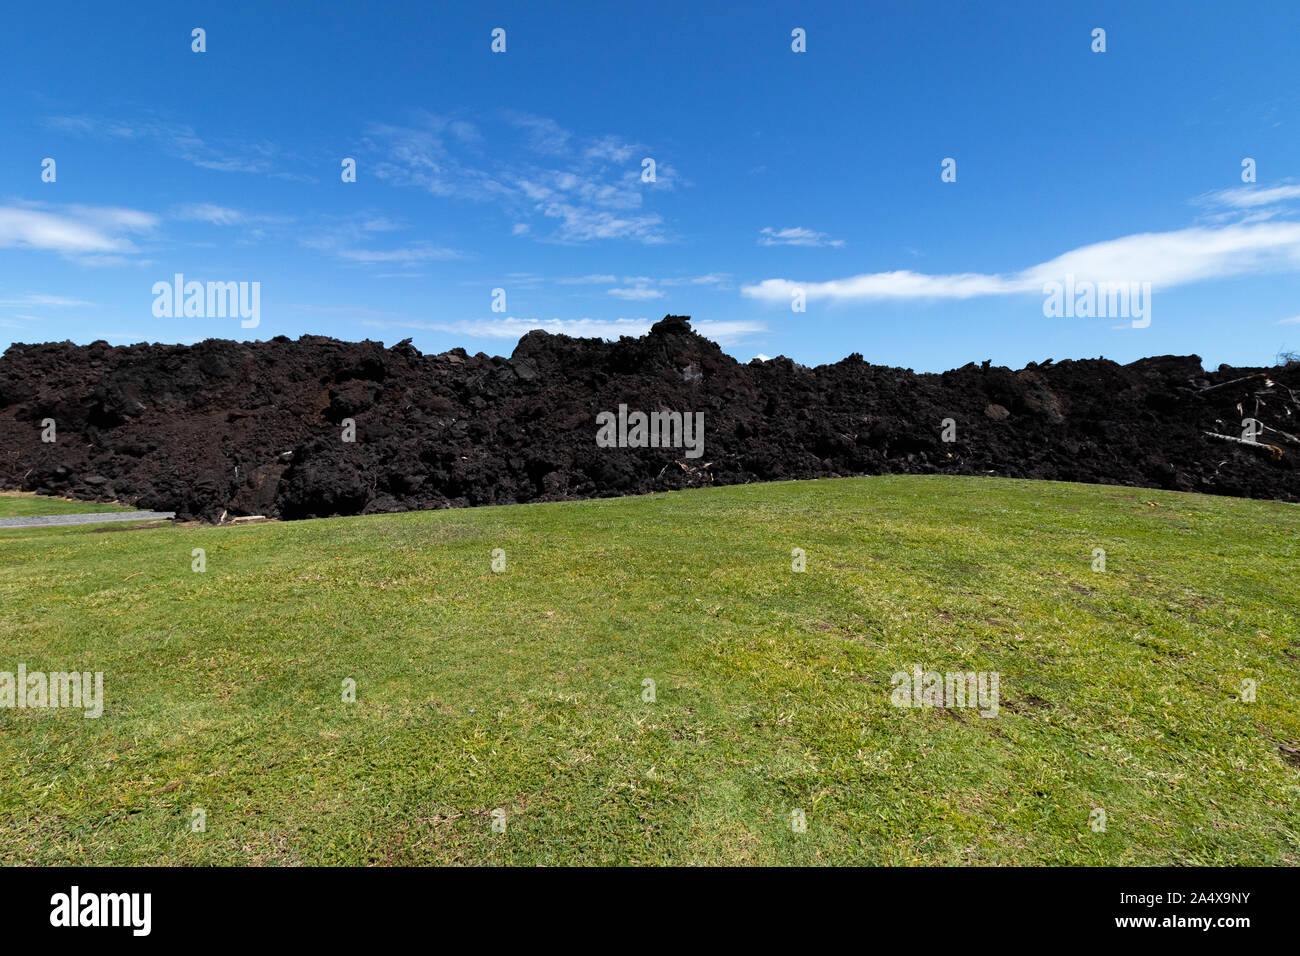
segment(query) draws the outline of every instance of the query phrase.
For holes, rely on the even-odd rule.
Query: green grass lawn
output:
[[[52,498],[17,492],[0,492],[0,518],[55,515],[81,513],[116,512],[134,510],[123,506],[109,503],[86,502]]]
[[[0,671],[102,670],[106,702],[99,720],[66,710],[0,710],[0,862],[54,864],[564,864],[1300,864],[1300,663],[1300,509],[1290,505],[1125,488],[986,479],[900,476],[742,486],[622,499],[226,527],[0,530]],[[999,674],[1000,712],[892,706],[891,675],[914,667]],[[191,571],[193,548],[206,549],[206,572]],[[792,572],[793,548],[806,550],[806,572]],[[1256,701],[1241,701],[1242,680],[1257,681]],[[194,809],[206,811],[206,831],[191,832]],[[1092,570],[1094,548],[1106,549],[1106,571]],[[342,701],[346,678],[356,680],[356,702]],[[1103,832],[1088,825],[1095,808],[1107,814]],[[505,833],[493,833],[492,812],[505,811]],[[794,809],[805,812],[806,833],[791,827]],[[496,548],[507,556],[503,573],[491,570]],[[655,701],[643,700],[643,680],[655,681]]]

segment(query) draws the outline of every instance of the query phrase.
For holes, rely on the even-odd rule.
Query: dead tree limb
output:
[[[1276,445],[1266,444],[1229,435],[1225,435],[1208,431],[1203,434],[1209,437],[1239,444],[1269,452],[1274,461],[1282,459],[1283,450]]]
[[[1203,388],[1199,393],[1201,394],[1231,385],[1262,377],[1267,378],[1267,373],[1263,372],[1253,374]]]

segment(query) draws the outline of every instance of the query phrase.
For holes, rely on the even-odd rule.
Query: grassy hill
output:
[[[1114,487],[964,478],[881,477],[729,487],[634,498],[227,527],[49,528],[0,531],[0,669],[103,671],[104,715],[0,708],[0,863],[405,863],[1300,864],[1300,587],[1300,509],[1292,505]],[[914,668],[999,674],[999,713],[891,705],[891,674]],[[1258,683],[1253,704],[1240,699],[1244,679]],[[206,811],[206,831],[191,832],[194,809]],[[194,548],[206,550],[206,571],[192,571]],[[806,571],[792,571],[794,548],[806,551]],[[356,702],[343,702],[344,679],[356,681]],[[493,810],[505,811],[505,833],[492,832]],[[794,809],[805,812],[806,833],[791,828]],[[1096,548],[1106,550],[1106,571],[1092,570]],[[494,548],[505,551],[505,571],[492,571]]]
[[[132,509],[120,505],[63,499],[18,492],[0,492],[0,518],[127,511]]]

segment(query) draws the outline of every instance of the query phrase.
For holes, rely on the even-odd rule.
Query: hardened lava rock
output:
[[[1300,501],[1300,365],[1204,371],[1199,357],[1160,356],[1122,365],[1104,359],[1037,363],[1018,371],[983,363],[933,375],[870,364],[857,355],[811,369],[784,358],[740,364],[691,329],[688,318],[668,315],[645,336],[609,342],[530,331],[507,358],[452,351],[424,356],[407,341],[394,346],[310,336],[246,343],[210,339],[195,345],[12,345],[0,360],[0,486],[46,494],[127,504],[204,520],[250,514],[292,518],[584,498],[759,481],[888,473],[994,475],[1139,486]],[[681,447],[598,447],[596,414],[622,406],[644,412],[705,413],[703,454],[690,458]],[[1242,443],[1244,418],[1260,426]]]

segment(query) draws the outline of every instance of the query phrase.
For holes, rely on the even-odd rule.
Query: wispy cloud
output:
[[[296,159],[272,143],[262,140],[227,140],[217,144],[206,141],[187,123],[176,122],[146,113],[132,118],[116,118],[92,115],[69,115],[45,117],[42,122],[47,129],[69,135],[118,140],[153,140],[162,152],[200,168],[223,172],[260,174],[275,178],[306,182],[316,182],[315,177],[296,172],[285,167]]]
[[[49,307],[53,308],[84,307],[93,306],[94,303],[79,299],[69,297],[43,294],[29,293],[16,298],[0,299],[0,307],[11,308],[38,308]]]
[[[458,250],[423,242],[379,250],[367,246],[380,235],[405,229],[406,225],[384,217],[379,217],[367,212],[345,217],[333,218],[314,224],[309,234],[299,238],[302,245],[348,262],[363,265],[407,265],[438,260],[463,259],[464,253]]]
[[[1201,199],[1209,202],[1239,209],[1252,209],[1284,202],[1294,199],[1300,199],[1300,185],[1280,185],[1269,187],[1244,186],[1210,193]]]
[[[574,286],[607,285],[606,294],[629,301],[645,301],[662,298],[667,294],[662,290],[678,287],[709,287],[721,290],[729,288],[732,280],[730,275],[725,273],[711,273],[697,276],[678,276],[657,278],[646,276],[625,276],[621,278],[612,274],[592,274],[584,276],[559,278],[554,280],[557,285]]]
[[[149,233],[156,228],[160,218],[153,214],[127,208],[74,205],[51,207],[44,204],[30,203],[21,205],[0,206],[0,246],[50,251],[93,265],[93,256],[124,256],[140,252],[129,236]]]
[[[669,239],[662,215],[644,209],[645,195],[674,188],[678,176],[668,162],[657,162],[654,183],[642,183],[639,157],[647,154],[646,148],[609,135],[584,140],[548,118],[503,111],[486,133],[467,121],[420,112],[409,125],[375,124],[368,132],[365,145],[375,157],[370,164],[375,176],[394,185],[421,188],[437,196],[500,206],[514,236],[535,235],[544,240],[571,244],[610,239],[626,239],[654,245]],[[533,228],[549,221],[550,229],[539,232]]]
[[[801,227],[792,227],[777,229],[766,227],[760,230],[758,244],[765,246],[839,247],[844,245],[844,240],[832,239],[828,234]]]
[[[1300,324],[1300,315],[1289,317],[1277,321],[1273,324],[1280,325]]]
[[[652,320],[623,318],[605,320],[588,318],[574,319],[533,319],[509,317],[483,320],[463,320],[448,322],[405,322],[389,323],[374,321],[365,323],[372,326],[408,328],[451,333],[473,338],[516,340],[532,330],[543,329],[551,333],[582,337],[616,338],[622,335],[641,335],[650,328]]]
[[[1063,281],[1067,275],[1093,282],[1150,282],[1153,288],[1170,288],[1207,280],[1262,273],[1300,271],[1300,222],[1262,222],[1213,228],[1199,227],[1160,233],[1141,233],[1084,246],[1017,272],[993,274],[978,273],[928,274],[905,270],[864,274],[823,282],[803,282],[777,277],[742,287],[744,296],[764,301],[789,303],[795,290],[802,290],[809,301],[852,302],[928,299],[966,299],[979,296],[1042,293],[1044,283]]]
[[[657,280],[660,286],[681,286],[685,285],[696,286],[710,286],[718,288],[729,288],[731,281],[731,275],[724,273],[712,273],[704,275],[681,277],[670,277]]]
[[[240,211],[210,203],[193,203],[178,207],[174,212],[175,218],[186,221],[201,221],[216,225],[226,226],[237,225],[246,221],[245,215]]]
[[[411,247],[384,250],[342,249],[337,251],[337,255],[341,258],[361,263],[407,263],[460,258],[462,254],[455,250],[422,245]]]
[[[202,222],[218,226],[234,226],[264,224],[282,224],[294,222],[294,217],[244,211],[208,202],[180,204],[171,210],[170,217],[181,221]]]
[[[590,274],[585,276],[575,277],[566,277],[555,280],[557,284],[564,285],[614,284],[618,281],[617,276],[610,274]]]
[[[656,320],[645,318],[596,319],[590,318],[569,319],[508,318],[435,322],[369,320],[363,323],[373,327],[418,329],[456,334],[470,338],[501,340],[516,340],[531,331],[541,329],[551,333],[580,337],[615,339],[621,336],[640,336],[647,333]],[[701,320],[692,322],[693,328],[702,335],[724,345],[741,341],[751,336],[766,332],[766,326],[761,323],[749,321]]]
[[[397,221],[381,216],[366,219],[360,224],[360,228],[364,231],[369,232],[380,232],[399,231],[408,227],[404,224]]]
[[[764,334],[768,330],[763,323],[744,320],[712,320],[702,319],[692,321],[693,328],[701,335],[724,345],[738,343],[755,335]]]
[[[628,301],[638,301],[662,298],[665,293],[659,290],[653,289],[645,285],[639,285],[634,287],[624,288],[611,288],[605,291],[610,295]]]
[[[0,316],[0,327],[16,330],[27,329],[31,327],[28,323],[39,324],[49,321],[49,316],[40,313],[45,313],[50,309],[62,309],[92,307],[94,303],[71,297],[38,293],[28,293],[8,298],[0,298],[0,310],[33,310],[11,312],[6,316]]]
[[[571,134],[552,119],[527,114],[514,111],[506,111],[505,115],[507,120],[511,125],[525,133],[528,146],[534,151],[546,155],[564,158],[570,150]]]

